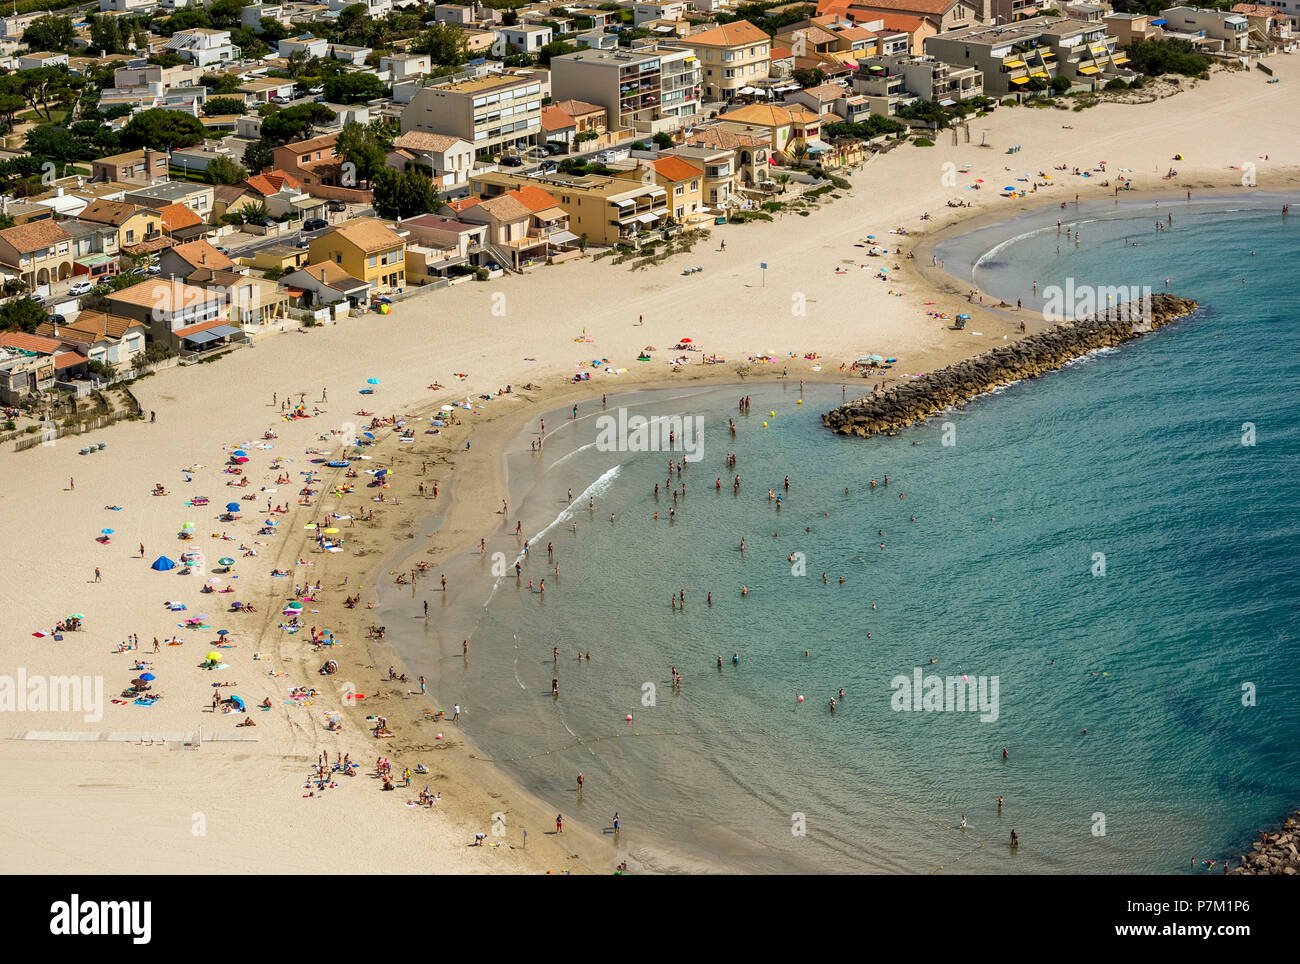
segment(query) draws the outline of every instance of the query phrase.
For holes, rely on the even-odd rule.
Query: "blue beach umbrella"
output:
[[[236,449],[232,454],[237,457],[247,457],[248,453],[241,449]]]
[[[233,694],[229,699],[231,703],[237,707],[241,712],[246,710],[245,704],[242,698]]]
[[[374,385],[381,384],[381,379],[372,377],[367,379],[367,384]]]
[[[101,529],[101,534],[105,535],[109,535],[114,534],[114,530],[110,528]]]
[[[148,681],[152,681],[156,679],[156,675],[147,672],[142,674],[139,678]]]
[[[226,504],[226,510],[229,512],[234,512],[238,511],[240,507],[238,503],[233,502]]]

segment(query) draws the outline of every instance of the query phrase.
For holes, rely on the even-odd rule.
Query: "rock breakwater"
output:
[[[1136,313],[1124,310],[1124,305],[1112,310],[1113,317],[1101,316],[1061,322],[1039,332],[881,392],[851,401],[823,415],[823,423],[837,433],[864,436],[889,433],[916,423],[998,387],[1059,369],[1070,361],[1104,347],[1112,347],[1142,336],[1192,312],[1198,306],[1194,301],[1161,292],[1150,297],[1149,312],[1144,308],[1141,321],[1133,321]]]

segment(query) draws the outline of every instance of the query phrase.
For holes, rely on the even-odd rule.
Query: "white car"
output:
[[[78,281],[69,288],[68,295],[74,297],[84,295],[90,292],[94,286],[91,281]]]

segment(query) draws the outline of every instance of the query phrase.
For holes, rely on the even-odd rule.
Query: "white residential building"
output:
[[[173,52],[178,56],[201,67],[205,67],[239,59],[241,55],[240,48],[231,43],[231,31],[206,28],[196,28],[177,32],[164,44],[164,49]]]

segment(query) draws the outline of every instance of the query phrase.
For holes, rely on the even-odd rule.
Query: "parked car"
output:
[[[558,156],[567,153],[569,147],[564,142],[554,141],[546,142],[545,149],[548,155],[553,156]]]
[[[329,226],[327,221],[321,218],[309,218],[304,221],[302,230],[305,232],[312,232],[324,230]]]
[[[542,160],[548,157],[548,153],[544,148],[535,146],[529,148],[523,152],[523,157],[533,160]]]
[[[501,166],[512,167],[518,167],[523,166],[523,159],[517,156],[507,156],[501,158],[499,162]]]
[[[270,98],[270,102],[273,103],[283,105],[291,103],[291,99],[283,96],[284,95],[276,95]]]
[[[125,273],[138,276],[145,276],[147,273],[147,269],[142,266],[137,266],[130,269]]]
[[[48,316],[51,323],[56,326],[63,326],[67,324],[66,318],[62,314],[56,313],[52,313]]]
[[[69,296],[76,297],[89,293],[93,287],[92,281],[87,280],[75,282],[68,290]]]
[[[347,203],[341,200],[330,200],[327,205],[328,210],[332,212],[345,212],[347,209]]]
[[[309,89],[309,93],[313,95],[320,95],[324,93],[324,86],[317,86]]]
[[[596,155],[596,161],[603,164],[613,163],[630,157],[630,149],[625,148],[602,151]]]
[[[228,248],[224,246],[220,245],[214,245],[215,249],[228,257],[230,256],[230,252]]]
[[[160,266],[156,263],[152,263],[147,266],[146,270],[149,275],[155,275],[160,274],[161,270]]]

